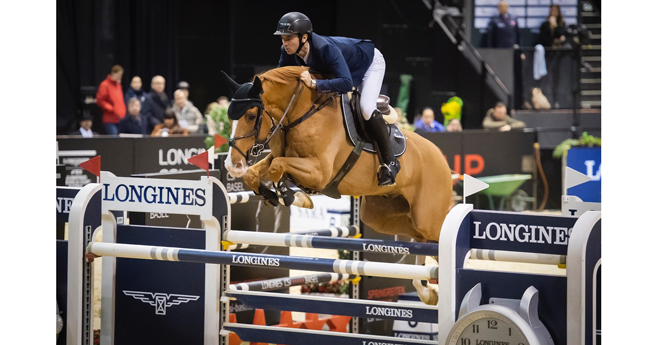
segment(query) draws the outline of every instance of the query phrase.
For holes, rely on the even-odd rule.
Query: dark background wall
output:
[[[180,0],[151,1],[147,0],[57,0],[57,134],[65,134],[75,129],[84,108],[99,118],[94,127],[102,131],[97,107],[93,104],[85,105],[82,101],[86,95],[94,95],[98,85],[107,75],[112,65],[119,64],[124,67],[123,88],[128,89],[132,76],[141,76],[144,90],[150,90],[150,79],[158,73],[166,78],[166,93],[171,98],[177,81],[184,80],[191,84],[190,100],[203,112],[208,104],[228,92],[220,82],[220,70],[228,71],[237,81],[247,81],[256,73],[276,66],[279,56],[280,40],[272,35],[278,19],[288,11],[299,11],[309,15],[318,34],[372,39],[385,56],[387,68],[383,89],[396,105],[400,74],[405,73],[413,75],[410,105],[407,110],[410,121],[424,105],[436,108],[436,116],[441,122],[440,106],[451,96],[471,97],[462,94],[476,87],[479,76],[460,60],[457,50],[432,20],[432,14],[421,1],[389,0],[331,0],[320,2],[284,0],[277,1],[201,0],[184,1]],[[463,114],[470,114],[471,102],[466,102]],[[474,124],[479,126],[482,114],[475,114]],[[464,128],[473,128],[468,116]]]

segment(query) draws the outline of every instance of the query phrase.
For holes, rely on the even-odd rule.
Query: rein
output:
[[[283,124],[284,120],[287,116],[296,106],[300,98],[298,97],[303,90],[301,80],[298,80],[290,101],[280,121],[276,124],[274,118],[264,108],[264,104],[261,96],[257,98],[232,99],[232,102],[253,102],[258,103],[258,111],[255,125],[251,131],[239,137],[232,138],[228,141],[229,146],[237,150],[240,155],[244,157],[248,166],[251,166],[256,158],[260,155],[273,138],[277,131],[281,129],[285,136],[290,130],[299,125],[326,106],[340,94],[335,92],[321,104],[316,103],[327,93],[321,93],[307,112],[297,119],[285,126]],[[258,138],[262,124],[263,112],[267,114],[271,121],[272,126],[268,134],[263,141]],[[245,153],[236,146],[236,140],[244,139],[250,137],[254,137],[255,142],[251,148]]]

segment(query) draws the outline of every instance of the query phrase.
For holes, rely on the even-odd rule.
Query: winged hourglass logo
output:
[[[200,296],[177,294],[155,293],[150,292],[132,291],[123,290],[125,295],[129,296],[155,307],[155,315],[166,315],[166,308],[169,307],[192,301],[196,301]]]

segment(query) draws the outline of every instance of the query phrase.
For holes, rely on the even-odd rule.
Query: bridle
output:
[[[276,125],[274,117],[265,110],[263,101],[260,94],[258,98],[239,98],[241,99],[232,98],[230,102],[248,102],[255,103],[258,109],[254,127],[251,131],[241,136],[232,138],[228,141],[228,145],[236,150],[246,161],[247,166],[251,166],[270,142],[279,129],[286,133],[310,117],[328,104],[339,94],[335,93],[325,101],[317,107],[317,102],[325,93],[321,93],[310,109],[300,118],[289,124],[284,126],[283,122],[287,115],[295,109],[303,89],[303,85],[299,79],[287,108],[278,123]],[[272,125],[266,138],[261,141],[259,138],[264,112],[268,115]],[[236,140],[254,137],[254,143],[250,149],[244,152],[237,147]]]

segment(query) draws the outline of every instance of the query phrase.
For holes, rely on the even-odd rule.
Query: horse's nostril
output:
[[[242,162],[239,162],[235,164],[235,168],[237,169],[241,169],[242,167]]]

